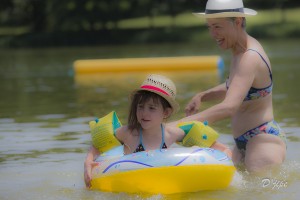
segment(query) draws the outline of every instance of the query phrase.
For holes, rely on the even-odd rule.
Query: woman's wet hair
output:
[[[141,90],[141,91],[134,92],[131,96],[131,103],[129,111],[128,122],[128,127],[131,131],[135,129],[139,130],[141,127],[141,126],[138,121],[136,114],[137,112],[137,108],[139,104],[144,104],[150,100],[154,100],[152,101],[156,104],[161,104],[164,110],[165,110],[168,108],[172,108],[168,101],[164,99],[164,98],[157,94],[152,92],[146,91]]]

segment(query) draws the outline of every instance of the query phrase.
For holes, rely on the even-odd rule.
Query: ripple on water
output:
[[[252,196],[258,199],[290,199],[291,195],[296,194],[297,190],[300,186],[300,161],[290,160],[292,161],[286,161],[282,166],[277,169],[272,170],[268,171],[262,175],[257,176],[248,173],[244,171],[238,171],[235,176],[232,182],[232,186],[238,191],[237,196],[240,198],[247,199]]]

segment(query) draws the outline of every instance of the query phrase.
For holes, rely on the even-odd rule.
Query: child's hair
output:
[[[133,131],[135,129],[139,130],[141,127],[140,123],[138,121],[136,113],[137,113],[137,107],[139,104],[143,104],[152,99],[154,103],[161,103],[162,106],[165,111],[168,108],[172,108],[168,101],[159,95],[156,94],[152,92],[142,90],[134,92],[131,96],[131,104],[129,112],[128,122],[128,126],[129,130]]]

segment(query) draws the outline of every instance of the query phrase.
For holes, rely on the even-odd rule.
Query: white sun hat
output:
[[[206,6],[205,12],[203,13],[192,13],[198,17],[207,18],[216,18],[235,17],[243,17],[256,15],[257,13],[254,9],[244,8],[243,1],[241,0],[208,0]]]

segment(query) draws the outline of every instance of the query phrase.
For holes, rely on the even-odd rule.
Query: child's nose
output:
[[[142,114],[143,112],[143,116],[147,116],[150,112],[149,113],[149,109],[145,108],[144,107]]]

